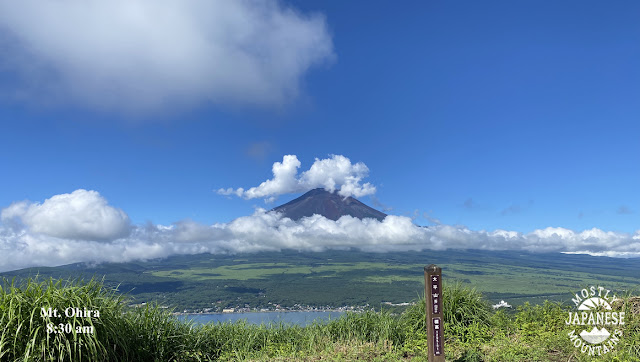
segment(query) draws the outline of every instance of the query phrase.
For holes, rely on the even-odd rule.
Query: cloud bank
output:
[[[56,195],[46,200],[42,204],[25,202],[27,201],[14,203],[1,212],[0,217],[3,222],[21,223],[32,232],[62,239],[93,240],[110,240],[127,236],[130,231],[130,221],[128,215],[123,211],[108,205],[107,201],[98,192],[80,189],[68,194]]]
[[[2,90],[5,95],[29,102],[72,103],[92,108],[137,112],[165,111],[174,107],[206,102],[267,106],[280,106],[298,95],[302,76],[312,67],[329,62],[334,58],[333,45],[324,17],[319,14],[303,14],[275,0],[110,0],[61,0],[50,2],[23,0],[0,2],[0,48],[3,54],[0,63],[0,73],[8,73],[7,83]]]
[[[305,192],[315,188],[323,188],[331,192],[337,191],[342,197],[360,197],[376,193],[376,188],[368,182],[363,184],[362,179],[368,177],[369,169],[363,162],[352,164],[349,158],[341,155],[332,155],[328,158],[320,160],[316,158],[311,168],[298,176],[298,169],[302,165],[295,155],[285,155],[282,162],[275,162],[272,168],[273,178],[263,182],[258,186],[247,189],[241,188],[221,188],[217,192],[222,195],[235,195],[246,199],[263,198],[267,201],[273,201],[279,195],[291,193]]]
[[[95,191],[78,190],[70,194],[57,195],[40,204],[25,202],[15,203],[2,210],[0,229],[0,272],[34,266],[54,266],[77,262],[121,262],[165,257],[178,254],[255,252],[288,249],[307,251],[354,248],[369,251],[390,251],[464,249],[499,250],[522,250],[536,252],[558,252],[627,257],[640,257],[640,229],[633,234],[604,231],[596,228],[579,232],[563,228],[546,228],[527,233],[503,230],[485,231],[474,231],[462,226],[438,225],[427,228],[416,226],[409,217],[388,215],[382,222],[374,219],[358,219],[346,215],[335,222],[318,215],[294,221],[277,213],[258,210],[252,215],[238,218],[228,223],[207,225],[185,220],[169,225],[129,225],[129,218],[124,212],[111,206]]]

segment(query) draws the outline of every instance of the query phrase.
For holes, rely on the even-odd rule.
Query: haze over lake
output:
[[[317,312],[295,311],[290,312],[258,312],[236,313],[195,314],[178,315],[178,318],[182,320],[191,320],[198,324],[214,323],[235,322],[243,320],[252,324],[272,324],[276,325],[280,323],[304,326],[311,324],[315,321],[320,322],[325,322],[329,320],[339,318],[345,312],[323,311]]]

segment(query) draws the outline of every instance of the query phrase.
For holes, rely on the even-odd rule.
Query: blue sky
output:
[[[74,14],[69,29],[50,19],[38,19],[37,4],[28,1],[21,5],[0,5],[0,44],[7,52],[0,66],[0,170],[0,209],[25,199],[35,203],[79,189],[95,190],[113,206],[125,211],[134,226],[148,222],[165,225],[187,219],[203,224],[224,223],[253,213],[255,207],[272,208],[301,194],[281,194],[275,202],[218,195],[218,188],[254,187],[273,176],[271,167],[286,155],[296,155],[304,172],[318,159],[340,154],[369,168],[368,176],[362,180],[376,186],[375,198],[395,215],[410,216],[419,225],[462,225],[474,231],[502,229],[524,233],[556,226],[578,232],[592,228],[621,233],[636,233],[640,208],[640,101],[640,3],[632,1],[609,2],[581,1],[402,2],[308,1],[263,2],[265,18],[274,13],[288,21],[261,23],[260,31],[239,40],[238,49],[251,49],[250,56],[279,64],[264,65],[262,81],[247,80],[236,58],[224,59],[225,51],[199,62],[180,59],[179,52],[198,54],[200,43],[192,40],[194,30],[154,34],[173,45],[150,45],[149,56],[135,46],[120,46],[127,38],[144,42],[145,36],[92,31],[92,8]],[[181,14],[218,18],[212,13],[247,9],[206,8],[191,0]],[[153,15],[167,16],[160,11],[140,15],[139,31],[155,32]],[[234,39],[244,23],[229,25],[229,35],[210,42]],[[43,33],[33,29],[34,19],[52,28]],[[65,35],[85,32],[76,42],[63,40]],[[275,22],[285,34],[269,29]],[[369,196],[363,196],[364,203],[375,204]],[[78,4],[70,0],[64,3],[78,9]]]

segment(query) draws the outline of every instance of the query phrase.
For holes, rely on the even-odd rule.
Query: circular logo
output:
[[[610,295],[611,291],[599,286],[593,286],[583,289],[572,298],[572,302],[576,305],[577,311],[572,311],[568,313],[568,317],[565,323],[575,328],[567,334],[572,344],[582,352],[592,356],[605,354],[611,351],[618,342],[623,332],[618,328],[624,324],[624,312],[615,311],[612,306],[612,303],[617,300],[616,295]]]

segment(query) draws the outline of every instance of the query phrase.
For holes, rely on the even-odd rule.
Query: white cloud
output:
[[[290,193],[304,192],[316,188],[323,188],[331,192],[337,191],[340,196],[347,197],[351,196],[358,197],[374,194],[377,188],[369,183],[362,183],[362,179],[368,176],[369,169],[363,162],[352,164],[349,158],[341,155],[332,155],[326,159],[320,159],[316,158],[309,170],[305,171],[298,177],[298,170],[301,164],[296,155],[285,155],[282,162],[275,162],[272,168],[273,178],[263,182],[258,186],[247,189],[241,188],[234,189],[230,188],[216,190],[220,195],[234,195],[248,199],[263,197],[272,202],[279,195]]]
[[[304,172],[301,176],[300,183],[308,188],[314,188],[320,186],[331,192],[338,189],[338,194],[345,197],[350,196],[359,197],[375,193],[375,187],[369,183],[360,184],[362,179],[368,176],[369,168],[363,163],[351,164],[349,159],[341,155],[332,155],[331,158],[320,160],[316,158],[314,163],[309,170]]]
[[[252,215],[238,218],[230,222],[207,225],[185,220],[169,226],[148,224],[132,226],[130,233],[117,239],[115,233],[108,233],[109,239],[101,230],[109,229],[108,225],[119,225],[124,229],[124,212],[107,205],[105,200],[96,192],[79,190],[69,194],[53,196],[42,204],[15,203],[2,211],[2,223],[0,227],[0,272],[33,266],[54,266],[77,262],[122,262],[166,257],[177,254],[257,252],[290,249],[306,251],[353,248],[379,252],[390,251],[464,249],[497,250],[522,250],[534,252],[557,252],[626,257],[640,257],[640,230],[632,234],[591,229],[578,232],[563,228],[546,228],[527,233],[506,230],[474,231],[462,226],[438,225],[427,228],[414,225],[409,217],[389,215],[382,221],[345,216],[335,221],[316,215],[294,221],[279,214],[259,209]],[[82,227],[90,221],[103,227],[87,231]],[[112,223],[104,221],[110,219],[120,220]],[[82,210],[93,216],[84,216]],[[56,228],[52,226],[55,222],[60,223]],[[80,233],[85,239],[77,238]]]
[[[179,106],[205,102],[277,106],[284,104],[299,93],[300,80],[310,67],[331,61],[334,57],[332,41],[324,17],[319,14],[303,14],[275,0],[110,0],[61,0],[50,2],[24,0],[0,2],[0,48],[3,53],[0,68],[19,80],[5,86],[4,92],[30,102],[75,103],[86,107],[131,112],[165,111]]]
[[[273,165],[272,170],[274,178],[263,182],[257,187],[253,187],[243,192],[241,192],[244,197],[248,199],[278,195],[286,193],[295,192],[300,190],[299,183],[296,178],[297,170],[301,164],[295,155],[284,155],[282,163],[276,161]]]
[[[112,240],[127,236],[130,230],[130,220],[126,213],[121,210],[108,205],[107,201],[97,192],[80,189],[68,194],[56,195],[46,200],[42,204],[26,202],[26,201],[14,203],[2,211],[1,216],[3,223],[10,221],[15,227],[18,222],[25,225],[31,233],[42,234],[63,239],[90,240]]]

